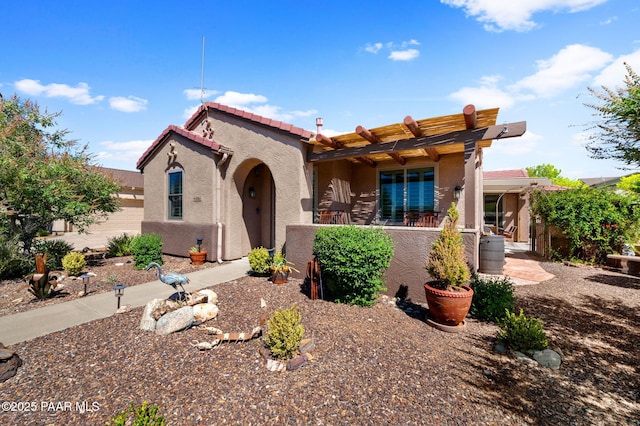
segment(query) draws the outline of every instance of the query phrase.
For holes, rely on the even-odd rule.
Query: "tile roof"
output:
[[[120,183],[124,187],[144,188],[144,178],[140,172],[125,170],[109,168],[101,167],[96,167],[100,172],[106,175],[110,176]]]
[[[140,158],[137,163],[137,168],[142,170],[146,162],[154,151],[171,133],[175,133],[206,147],[211,149],[212,151],[217,152],[225,148],[224,146],[206,138],[194,132],[185,129],[185,128],[173,125],[169,125],[162,133],[151,145]]]
[[[313,132],[276,120],[261,116],[257,114],[214,102],[206,102],[198,108],[198,109],[186,123],[184,127],[188,129],[194,128],[198,121],[199,116],[207,109],[213,109],[225,113],[272,128],[289,133],[293,135],[308,139],[314,134]]]
[[[529,178],[527,171],[524,169],[512,169],[510,170],[487,171],[483,171],[483,179],[499,179],[520,178]]]

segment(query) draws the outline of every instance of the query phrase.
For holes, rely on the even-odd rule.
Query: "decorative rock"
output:
[[[164,315],[157,321],[155,330],[156,334],[164,336],[174,332],[183,330],[191,326],[194,321],[194,316],[193,307],[189,306],[185,306],[177,310],[168,313]]]
[[[156,308],[152,311],[151,315],[156,321],[165,314],[176,310],[182,307],[178,302],[172,300],[164,299],[165,300],[160,300],[157,304]]]
[[[299,347],[299,350],[301,354],[305,354],[314,350],[315,350],[315,342],[313,338],[308,338],[302,340]]]
[[[550,349],[546,349],[542,351],[536,351],[533,353],[533,357],[541,366],[546,367],[553,369],[559,369],[562,362],[562,358],[558,353]]]
[[[152,312],[156,309],[161,301],[161,299],[154,299],[149,302],[146,305],[142,315],[139,328],[145,331],[155,331],[156,325],[156,319],[152,316]]]
[[[507,350],[506,346],[501,342],[496,342],[494,346],[494,351],[504,354]]]
[[[0,357],[0,383],[5,381],[14,376],[17,372],[18,368],[22,365],[22,361],[20,357],[16,354],[14,350],[6,347],[0,342],[0,354],[2,354]]]
[[[218,302],[218,298],[217,294],[213,291],[209,289],[202,289],[195,292],[193,293],[196,294],[203,294],[207,296],[206,302],[208,303],[212,303],[214,304]]]
[[[187,303],[188,306],[194,306],[199,304],[206,303],[208,296],[205,294],[200,293],[196,292],[196,293],[191,294],[188,296]]]
[[[217,317],[219,310],[216,304],[210,303],[201,303],[194,306],[193,307],[194,321],[201,323],[205,322],[209,320]]]
[[[128,312],[131,310],[131,307],[127,305],[123,305],[125,306],[121,306],[118,310],[117,308],[116,314],[120,314]]]
[[[267,370],[272,372],[279,371],[285,371],[287,367],[288,366],[284,363],[280,361],[272,359],[268,359],[266,365]]]
[[[537,361],[531,358],[525,354],[521,352],[518,351],[514,351],[514,356],[515,354],[516,359],[529,365],[538,365]]]
[[[295,357],[287,362],[286,368],[288,371],[292,371],[296,370],[305,364],[308,360],[307,356],[304,354]]]

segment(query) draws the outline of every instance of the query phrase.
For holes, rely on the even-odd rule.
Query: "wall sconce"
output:
[[[115,297],[117,297],[117,309],[121,309],[120,308],[121,297],[123,296],[126,286],[122,284],[118,284],[113,287],[115,293]]]
[[[453,197],[455,200],[459,200],[461,198],[462,192],[462,188],[458,185],[456,185],[454,189],[453,196]]]
[[[87,290],[90,279],[90,275],[88,274],[84,274],[79,277],[80,278],[83,280],[84,290],[83,297],[87,295]]]
[[[256,196],[256,192],[254,188],[255,187],[249,187],[248,191],[250,199],[251,198],[255,198]]]

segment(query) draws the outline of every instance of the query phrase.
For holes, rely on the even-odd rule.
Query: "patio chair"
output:
[[[512,225],[510,226],[502,232],[502,235],[506,238],[510,238],[513,242],[514,240],[517,228],[517,226]]]

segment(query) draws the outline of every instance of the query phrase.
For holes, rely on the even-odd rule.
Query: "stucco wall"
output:
[[[383,226],[384,231],[390,235],[395,243],[394,255],[390,267],[385,275],[387,290],[385,294],[394,296],[400,292],[406,291],[406,296],[415,302],[420,303],[425,302],[423,284],[430,279],[425,269],[426,260],[431,246],[439,234],[438,230],[426,228],[413,228],[389,226]],[[319,227],[330,225],[292,225],[287,227],[287,243],[286,247],[287,259],[295,264],[299,272],[293,274],[294,277],[304,278],[307,262],[313,257],[313,240],[316,232]],[[475,230],[463,230],[463,239],[466,254],[473,271],[477,270],[477,262],[479,246],[479,233]]]

